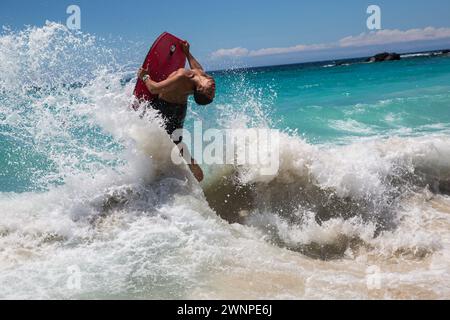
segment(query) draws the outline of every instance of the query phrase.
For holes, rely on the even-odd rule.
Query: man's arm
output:
[[[142,68],[140,68],[138,72],[138,78],[142,80],[151,94],[158,94],[162,93],[169,87],[174,83],[179,80],[180,76],[181,75],[177,75],[173,77],[167,79],[160,82],[156,82],[151,79],[150,77],[146,77],[145,81],[144,82],[144,78],[147,74],[148,75],[147,71]]]
[[[201,65],[193,56],[190,52],[190,45],[187,41],[183,41],[182,44],[182,48],[186,56],[189,63],[191,69],[198,69],[203,71],[203,67]]]
[[[189,64],[191,69],[198,69],[203,71],[203,68],[198,61],[194,58],[190,52],[188,52],[187,57]]]

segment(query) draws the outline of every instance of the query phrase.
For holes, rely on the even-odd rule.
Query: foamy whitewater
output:
[[[281,130],[279,171],[273,176],[262,176],[253,166],[204,166],[206,180],[198,185],[185,165],[175,166],[170,159],[172,145],[155,113],[142,118],[130,109],[135,69],[116,50],[93,36],[69,31],[59,24],[49,23],[40,28],[34,27],[18,31],[4,30],[0,38],[0,298],[67,299],[135,298],[156,299],[301,299],[450,298],[450,57],[412,56],[398,62],[375,64],[346,64],[322,63],[214,73],[218,88],[216,103],[206,108],[190,105],[187,128],[196,120],[202,120],[204,128],[275,128]]]

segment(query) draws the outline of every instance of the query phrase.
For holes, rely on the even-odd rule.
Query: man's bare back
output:
[[[159,98],[172,103],[183,104],[187,104],[188,99],[189,95],[194,93],[194,83],[192,79],[195,75],[193,71],[182,68],[169,75],[168,79],[174,80],[167,88],[167,89],[159,94]]]

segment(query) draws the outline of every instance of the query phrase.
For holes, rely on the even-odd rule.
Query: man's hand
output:
[[[141,67],[142,68],[139,68],[137,75],[138,79],[142,80],[143,77],[147,74],[148,74],[148,71]]]
[[[190,52],[190,45],[188,41],[185,40],[181,42],[183,52],[184,52],[186,56],[188,56]]]

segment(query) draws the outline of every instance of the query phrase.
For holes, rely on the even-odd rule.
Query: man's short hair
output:
[[[207,105],[213,102],[213,99],[212,99],[205,95],[197,91],[195,91],[194,94],[194,98],[195,102],[199,105]]]

